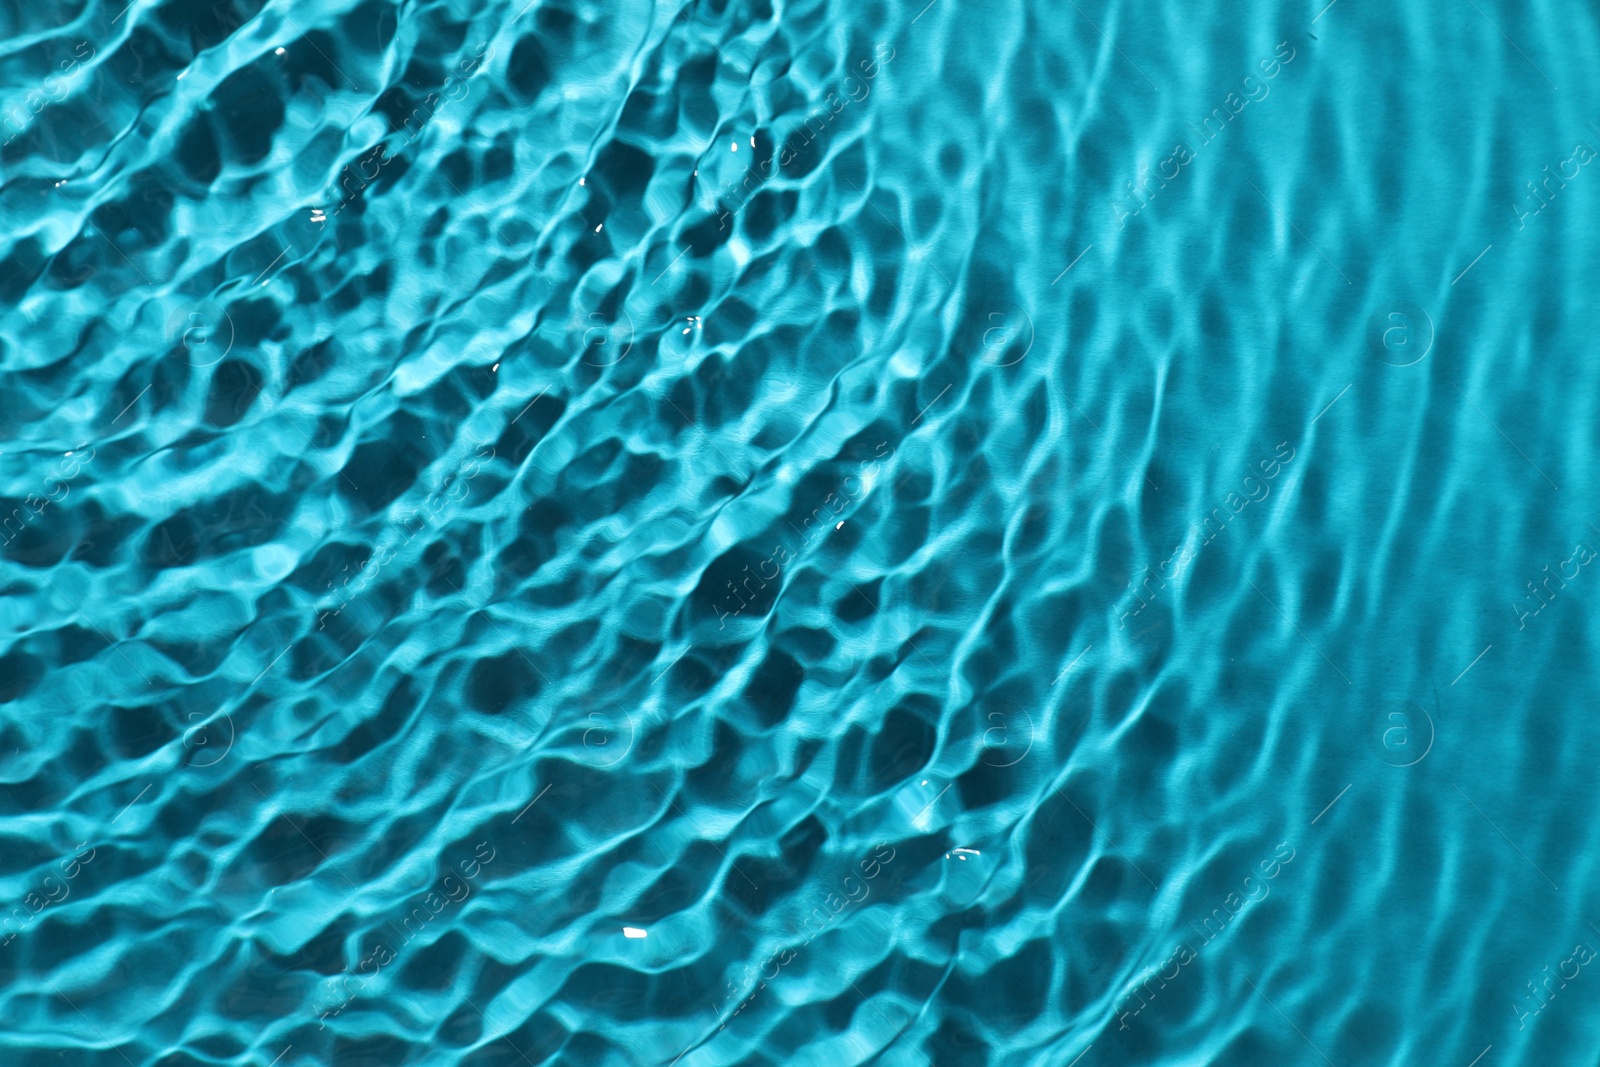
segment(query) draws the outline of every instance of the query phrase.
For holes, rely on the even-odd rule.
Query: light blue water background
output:
[[[1470,0],[1205,5],[1087,0],[694,3],[73,0],[0,6],[0,1028],[6,1067],[519,1065],[1592,1066],[1600,1055],[1594,606],[1600,602],[1596,335],[1600,19],[1583,5]]]

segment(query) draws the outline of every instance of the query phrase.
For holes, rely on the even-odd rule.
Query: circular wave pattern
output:
[[[1579,699],[1596,658],[1585,615],[1594,549],[1588,306],[1593,19],[1511,8],[996,4],[372,0],[85,3],[0,11],[0,376],[0,811],[0,1046],[16,1065],[1020,1064],[1577,1064],[1593,1052],[1589,830],[1577,816],[1595,735]]]

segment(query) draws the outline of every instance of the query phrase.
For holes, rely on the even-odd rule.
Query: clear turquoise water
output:
[[[1599,22],[1583,7],[1495,2],[1301,5],[814,3],[363,2],[77,3],[0,7],[0,904],[0,1063],[22,1065],[981,1065],[1594,1065],[1600,1043],[1595,775],[1595,361]]]

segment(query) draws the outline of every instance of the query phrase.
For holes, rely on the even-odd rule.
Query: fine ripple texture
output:
[[[1591,889],[1596,597],[1594,302],[1600,31],[1594,12],[1542,3],[1150,3],[539,0],[69,0],[0,8],[0,1063],[22,1067],[677,1065],[1575,1065],[1595,1062],[1600,904]]]

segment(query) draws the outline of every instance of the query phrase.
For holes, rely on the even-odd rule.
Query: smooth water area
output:
[[[1600,603],[1595,294],[1600,291],[1600,17],[1584,6],[1475,0],[1261,4],[695,0],[681,8],[629,0],[71,0],[0,7],[0,1063],[22,1067],[518,1065],[1381,1065],[1535,1067],[1600,1063],[1595,604]]]

